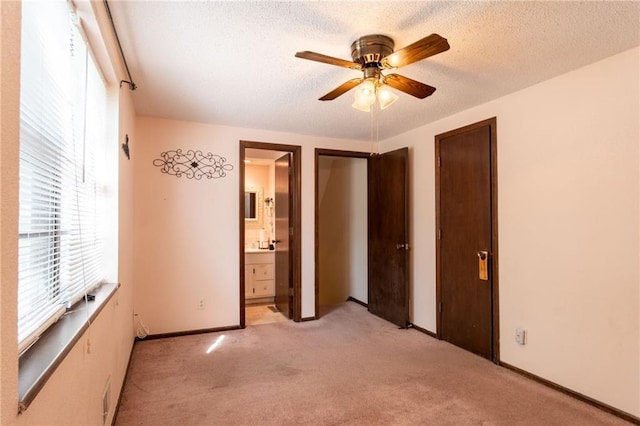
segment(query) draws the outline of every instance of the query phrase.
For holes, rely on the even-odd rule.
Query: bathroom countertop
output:
[[[264,249],[254,248],[245,248],[245,253],[266,253],[275,252],[275,250]]]

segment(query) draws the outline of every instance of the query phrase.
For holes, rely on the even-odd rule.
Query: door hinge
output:
[[[442,229],[438,229],[437,236],[437,237],[440,241],[442,238]]]
[[[293,236],[294,234],[294,228],[292,227],[289,228],[290,234],[290,236]]]
[[[289,296],[292,297],[293,297],[293,288],[291,288],[293,287],[289,288]]]
[[[441,314],[442,311],[442,304],[440,301],[438,309]]]
[[[437,161],[437,167],[441,167],[441,156],[438,156]]]

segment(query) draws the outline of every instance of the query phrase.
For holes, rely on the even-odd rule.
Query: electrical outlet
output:
[[[198,310],[202,310],[205,309],[205,300],[203,299],[199,299],[198,304]]]
[[[521,345],[525,345],[527,342],[527,331],[521,328],[517,328],[515,334],[515,340],[517,344]]]

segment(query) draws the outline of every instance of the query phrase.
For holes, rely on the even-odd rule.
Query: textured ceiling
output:
[[[270,2],[136,1],[112,0],[109,4],[133,78],[138,87],[134,94],[136,114],[241,127],[275,130],[310,135],[369,140],[371,133],[371,115],[352,109],[353,93],[349,92],[333,101],[323,102],[316,100],[346,80],[362,76],[360,72],[296,58],[296,51],[310,50],[350,61],[350,44],[360,36],[376,32],[393,38],[398,49],[434,32],[448,39],[451,50],[399,69],[395,72],[436,87],[435,94],[421,101],[403,93],[395,104],[377,115],[380,140],[393,136],[631,48],[640,44],[640,2],[545,2],[428,1],[420,2]]]

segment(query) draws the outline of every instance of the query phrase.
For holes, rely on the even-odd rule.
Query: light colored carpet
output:
[[[333,307],[317,321],[301,323],[281,322],[221,333],[204,334],[138,342],[134,349],[128,377],[115,425],[476,425],[609,425],[626,424],[623,420],[527,379],[449,344],[429,337],[415,330],[400,330],[396,326],[368,313],[365,308],[354,303],[345,303]],[[219,345],[210,349],[217,340]]]

